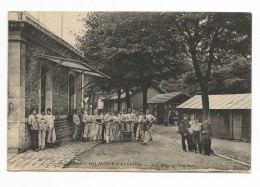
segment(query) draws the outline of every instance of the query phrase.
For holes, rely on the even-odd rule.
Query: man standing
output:
[[[189,126],[188,116],[187,114],[183,114],[183,118],[184,118],[180,123],[180,133],[182,141],[182,147],[183,151],[187,152],[186,146],[186,142],[187,140],[188,150],[191,151],[192,151],[192,147],[190,139],[191,139],[191,136],[188,130]]]
[[[80,141],[81,139],[82,141],[84,132],[85,124],[83,120],[84,113],[84,109],[83,107],[80,111],[79,115],[80,121],[81,122],[79,128],[79,133],[78,131],[79,136],[78,134],[79,137],[78,137]]]
[[[204,152],[205,155],[210,156],[211,148],[211,139],[213,135],[212,126],[212,124],[210,123],[208,123],[208,119],[206,118],[204,118],[202,126],[201,133],[202,145]]]
[[[106,136],[105,135],[106,143],[108,144],[110,140],[110,131],[111,125],[113,121],[113,116],[110,110],[108,110],[108,112],[104,117],[105,126]]]
[[[129,107],[128,112],[126,116],[126,129],[125,130],[126,132],[130,132],[131,130],[131,126],[133,118],[132,117],[132,109],[130,108]]]
[[[149,109],[147,109],[146,112],[146,117],[149,121],[150,122],[149,129],[148,134],[149,132],[150,141],[153,141],[152,136],[152,126],[156,119],[152,114],[151,115]]]
[[[91,126],[93,122],[93,115],[92,117],[91,113],[89,109],[86,113],[85,111],[82,121],[82,123],[85,124],[84,127],[83,135],[83,139],[84,141],[88,141],[91,133],[90,130],[91,132]]]

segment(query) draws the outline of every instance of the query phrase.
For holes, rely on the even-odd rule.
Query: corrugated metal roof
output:
[[[251,93],[246,93],[248,94],[234,94],[214,95],[209,95],[209,108],[212,109],[251,109]],[[177,107],[177,108],[190,109],[202,109],[202,106],[201,95],[195,95],[195,96],[191,98]]]
[[[153,97],[149,99],[148,99],[147,103],[152,104],[152,103],[156,104],[160,103],[164,103],[170,100],[171,99],[172,99],[182,93],[183,92],[171,92],[173,93],[159,94],[158,94]]]

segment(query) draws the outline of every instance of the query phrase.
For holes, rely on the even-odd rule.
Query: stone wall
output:
[[[8,113],[8,148],[9,152],[22,152],[31,147],[31,140],[27,123],[27,118],[30,113],[31,108],[37,108],[40,112],[41,92],[41,86],[39,78],[41,74],[41,65],[46,66],[48,70],[57,64],[39,58],[32,54],[43,54],[62,57],[66,57],[59,54],[55,53],[55,49],[49,49],[53,46],[45,46],[39,43],[32,38],[24,36],[24,41],[22,44],[17,38],[22,36],[22,32],[9,32],[9,39],[13,33],[14,41],[9,41],[9,81],[8,79],[9,87],[9,105],[10,109]],[[58,68],[54,68],[50,73],[50,85],[47,89],[50,98],[48,98],[50,102],[47,106],[52,106],[53,113],[56,117],[55,127],[57,132],[57,137],[60,142],[66,142],[72,137],[74,126],[67,121],[68,109],[68,84],[64,85],[68,80],[69,67],[59,66]],[[82,86],[82,76],[75,73],[76,77],[75,81],[76,89],[75,88],[76,96],[76,107],[81,109],[82,97],[82,91],[77,92]],[[60,89],[63,84],[64,86]]]

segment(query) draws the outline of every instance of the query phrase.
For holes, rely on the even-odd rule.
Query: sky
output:
[[[64,12],[51,12],[47,11],[41,12],[37,11],[29,11],[27,12],[39,21],[46,26],[47,29],[51,31],[58,36],[62,38],[67,42],[73,46],[75,47],[75,35],[73,34],[80,34],[84,28],[81,19],[86,16],[86,13],[82,12],[68,12],[70,11]],[[63,26],[62,23],[62,19],[63,21]]]

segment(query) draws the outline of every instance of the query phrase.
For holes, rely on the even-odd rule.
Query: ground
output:
[[[145,171],[149,170],[156,171],[205,171],[246,171],[250,170],[250,166],[244,165],[238,162],[214,155],[208,156],[191,152],[184,152],[181,147],[180,140],[180,136],[177,132],[177,127],[170,127],[154,126],[153,142],[151,142],[149,146],[145,146],[138,143],[125,143],[103,144],[97,146],[92,149],[81,154],[70,162],[66,167],[68,169],[73,169],[78,168],[91,170],[94,169],[105,170],[110,169],[116,170],[120,169],[122,170]],[[237,154],[239,158],[244,158],[240,161],[250,161],[250,151],[244,154]],[[218,144],[219,142],[215,143],[213,142],[213,146]],[[237,153],[234,150],[233,153]]]
[[[37,152],[29,151],[31,150],[18,154],[8,154],[8,170],[21,170],[50,171],[79,171],[79,169],[83,171],[99,170],[100,171],[147,171],[166,172],[189,171],[212,171],[235,172],[247,172],[250,170],[251,144],[247,143],[234,141],[213,139],[212,146],[216,154],[215,155],[207,156],[198,153],[188,152],[184,152],[181,147],[180,136],[177,132],[178,128],[176,127],[166,127],[155,125],[153,127],[154,132],[153,139],[149,146],[142,145],[138,143],[127,142],[123,143],[100,144],[96,145],[91,142],[71,142],[56,149],[49,149]]]

